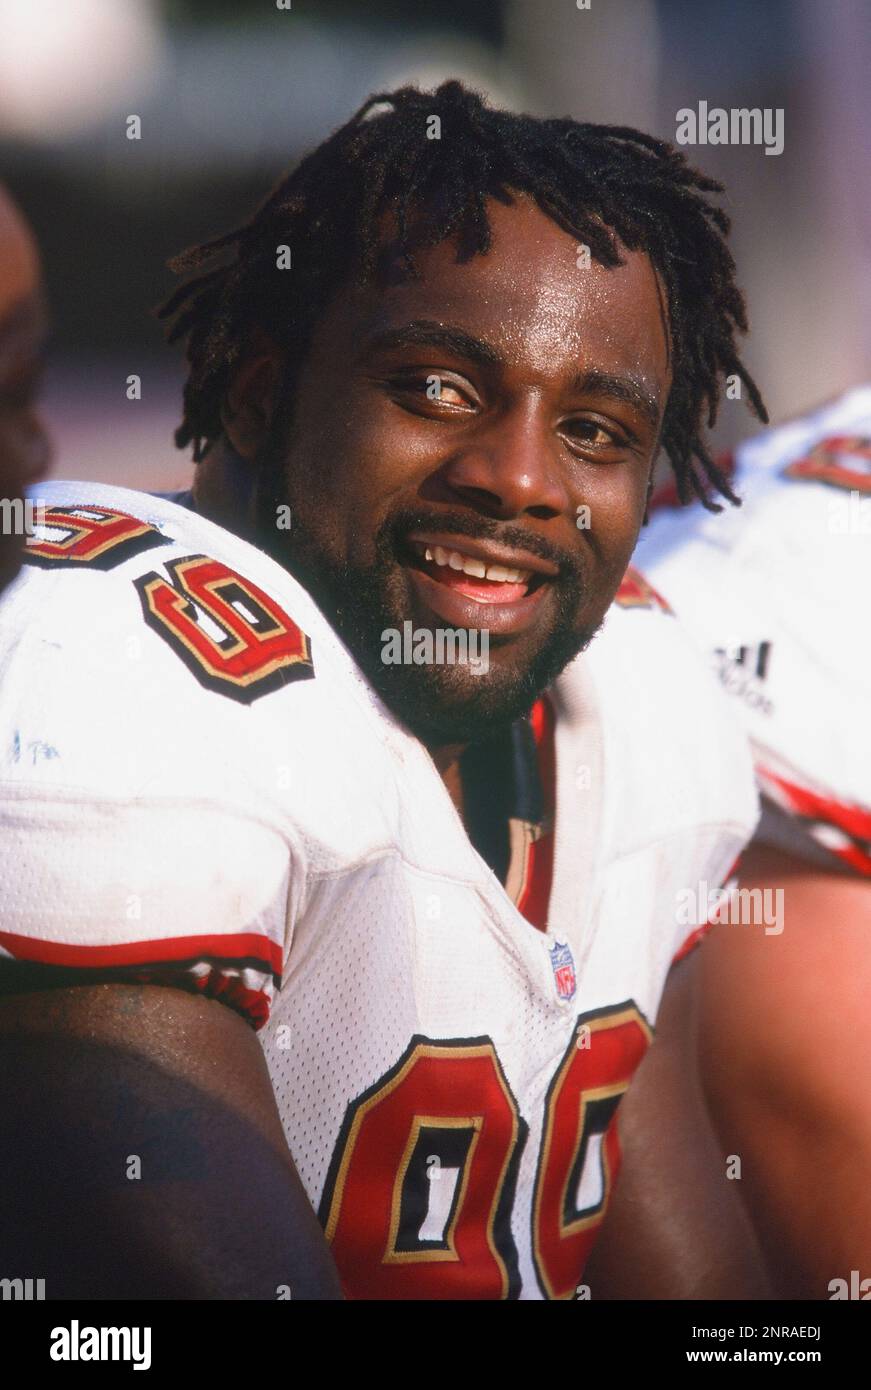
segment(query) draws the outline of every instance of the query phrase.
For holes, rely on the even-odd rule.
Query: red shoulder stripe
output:
[[[137,941],[108,945],[75,945],[0,931],[0,946],[16,959],[59,966],[88,969],[107,967],[124,967],[202,959],[206,958],[232,962],[249,961],[259,962],[276,976],[280,976],[283,964],[281,947],[262,934],[244,933],[225,935],[199,935]]]

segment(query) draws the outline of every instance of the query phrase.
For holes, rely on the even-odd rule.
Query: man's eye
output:
[[[458,386],[433,371],[432,373],[394,379],[393,386],[398,392],[418,396],[426,400],[451,406],[468,407],[470,403],[468,397]]]
[[[592,445],[597,448],[618,447],[625,447],[626,441],[617,431],[605,426],[597,421],[586,419],[575,419],[564,423],[563,431],[579,443]]]

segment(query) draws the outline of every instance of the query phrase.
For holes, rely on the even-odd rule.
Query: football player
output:
[[[45,309],[40,283],[39,260],[34,237],[7,191],[0,184],[0,509],[0,590],[17,572],[26,523],[23,501],[25,490],[45,474],[48,463],[48,439],[34,405],[42,364],[42,348],[45,332]]]
[[[698,505],[689,512],[657,510],[636,554],[644,573],[667,599],[713,663],[749,733],[764,807],[759,832],[742,862],[741,886],[754,894],[743,917],[729,916],[714,928],[702,954],[701,1031],[704,1078],[723,1143],[743,1164],[742,1185],[757,1219],[778,1288],[788,1297],[871,1297],[871,1200],[867,1178],[871,1152],[871,1107],[866,1099],[871,1047],[867,1002],[871,979],[871,648],[866,610],[871,574],[871,389],[865,387],[745,444],[737,451],[735,485],[744,500],[741,510],[716,518]]]
[[[758,411],[760,398],[735,353],[745,316],[711,183],[668,146],[634,131],[495,112],[459,82],[377,95],[287,177],[246,225],[178,260],[200,271],[166,306],[191,361],[178,444],[192,443],[199,466],[192,492],[174,501],[83,482],[42,487],[46,523],[4,605],[0,726],[3,730],[1,1109],[17,1117],[3,1155],[5,1244],[59,1296],[473,1298],[607,1297],[626,1269],[649,1296],[751,1296],[763,1289],[750,1234],[704,1114],[693,1058],[694,943],[706,918],[679,910],[683,893],[724,880],[757,820],[749,752],[723,694],[670,614],[627,571],[660,446],[687,488],[731,490],[701,437],[726,373],[738,373]],[[675,1147],[699,1153],[697,1181],[672,1197],[695,1245],[677,1264],[665,1190]],[[622,1110],[626,1176],[615,1197],[615,1235],[595,1277],[584,1267],[614,1190],[620,1154],[617,1107],[642,1063]]]

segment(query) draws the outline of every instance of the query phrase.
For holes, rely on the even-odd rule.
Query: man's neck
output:
[[[454,745],[445,745],[429,750],[438,771],[461,818],[463,817],[463,797],[460,761],[465,745],[456,744]]]

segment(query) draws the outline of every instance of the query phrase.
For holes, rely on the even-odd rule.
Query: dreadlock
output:
[[[203,273],[181,286],[159,309],[159,317],[173,319],[168,341],[186,339],[190,370],[184,392],[184,416],[174,438],[180,448],[192,442],[197,462],[222,432],[220,412],[228,385],[255,324],[269,332],[286,353],[286,385],[291,390],[318,317],[342,281],[355,275],[362,283],[382,273],[384,215],[392,212],[400,266],[412,277],[420,273],[415,253],[456,236],[458,264],[489,250],[491,235],[485,204],[488,196],[511,205],[513,191],[530,194],[542,210],[607,268],[620,264],[618,245],[645,252],[661,277],[667,301],[673,381],[660,435],[683,504],[698,496],[709,510],[720,511],[712,491],[738,503],[725,473],[709,454],[700,432],[716,422],[721,378],[734,374],[745,385],[753,411],[764,422],[768,418],[757,387],[736,354],[735,332],[747,332],[746,312],[726,238],[730,219],[706,195],[723,193],[723,185],[692,168],[673,146],[631,128],[540,118],[490,108],[479,94],[453,79],[427,93],[411,85],[370,96],[350,120],[300,162],[242,227],[180,254],[168,264],[178,275],[203,268]],[[278,247],[291,248],[293,273],[275,275]],[[442,127],[428,125],[436,115]]]

